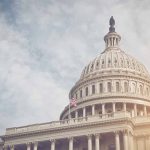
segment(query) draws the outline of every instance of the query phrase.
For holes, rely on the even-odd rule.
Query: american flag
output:
[[[72,106],[76,107],[77,105],[77,100],[74,98],[73,97],[70,101],[70,106]]]

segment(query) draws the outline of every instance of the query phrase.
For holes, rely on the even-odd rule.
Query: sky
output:
[[[150,0],[144,0],[140,1],[134,0],[104,0],[36,0],[0,0],[0,135],[5,134],[5,128],[14,127],[37,123],[48,122],[58,120],[61,112],[68,103],[69,102],[68,95],[71,88],[80,77],[83,68],[104,50],[105,46],[103,39],[108,32],[109,26],[109,17],[114,16],[116,23],[116,31],[122,36],[121,45],[121,49],[138,59],[140,61],[150,70],[150,18]]]

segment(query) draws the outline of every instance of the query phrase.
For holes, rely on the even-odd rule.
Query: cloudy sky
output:
[[[78,79],[82,70],[86,64],[104,50],[104,44],[103,37],[108,31],[108,24],[109,18],[113,15],[116,21],[116,30],[122,37],[121,46],[124,51],[140,60],[150,70],[150,15],[150,0],[144,0],[140,1],[134,0],[115,0],[111,1],[95,0],[0,0],[0,134],[4,134],[5,128],[49,121],[58,120],[60,113],[68,103],[68,93],[71,88]]]

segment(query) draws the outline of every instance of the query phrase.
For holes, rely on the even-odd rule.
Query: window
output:
[[[116,92],[119,92],[120,91],[119,82],[116,82]]]
[[[117,59],[115,57],[114,64],[115,68],[117,65]]]
[[[108,82],[107,85],[107,91],[110,92],[111,92],[111,82]]]
[[[132,83],[131,89],[132,88],[131,92],[134,93],[136,92],[136,87],[135,83]]]
[[[102,68],[104,68],[104,60],[102,60]]]
[[[82,90],[80,90],[80,98],[82,98]]]
[[[108,67],[112,66],[111,65],[111,60],[109,58],[108,63]]]
[[[124,92],[128,92],[128,83],[126,82],[124,82]]]
[[[88,87],[86,87],[86,91],[84,92],[86,92],[86,96],[88,96]]]
[[[95,94],[95,85],[92,85],[92,94]]]
[[[76,94],[76,100],[78,97],[77,92]]]
[[[140,94],[144,95],[143,94],[143,87],[144,86],[140,85]]]
[[[103,85],[104,84],[100,83],[100,93],[103,93]]]

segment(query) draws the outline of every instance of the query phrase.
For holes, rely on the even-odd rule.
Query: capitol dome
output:
[[[104,39],[105,43],[105,48],[102,53],[89,63],[83,70],[81,74],[80,78],[73,87],[70,92],[69,97],[70,99],[75,98],[77,101],[77,107],[71,109],[71,113],[74,118],[77,115],[74,109],[78,110],[78,116],[86,116],[88,110],[90,115],[92,112],[92,104],[97,105],[96,108],[104,102],[108,105],[113,102],[121,106],[117,109],[121,111],[123,107],[123,103],[127,102],[129,106],[132,102],[133,108],[135,103],[142,104],[146,102],[150,101],[150,94],[149,96],[150,88],[150,77],[148,72],[144,65],[137,60],[133,57],[127,54],[120,48],[120,44],[121,36],[115,32],[114,24],[115,26],[115,21],[112,16],[110,20],[110,25],[109,32],[105,35]],[[61,114],[60,119],[64,119],[68,118],[69,112],[69,106],[67,106]],[[87,109],[86,114],[83,109],[82,111],[79,110],[84,107],[88,108]],[[102,114],[102,105],[97,113]],[[114,110],[109,108],[109,109],[104,110],[110,112]],[[141,114],[144,112],[137,112]],[[128,110],[132,113],[132,110]]]

